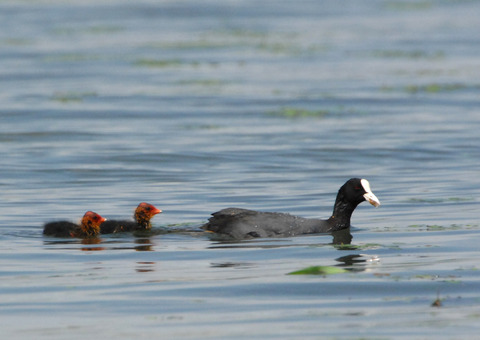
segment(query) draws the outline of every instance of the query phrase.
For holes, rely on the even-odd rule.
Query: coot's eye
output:
[[[362,189],[358,186],[354,186],[356,187],[353,189],[357,190],[361,190]]]

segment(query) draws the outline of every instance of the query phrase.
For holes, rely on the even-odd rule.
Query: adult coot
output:
[[[162,212],[161,210],[148,203],[142,202],[137,207],[134,213],[134,221],[130,220],[108,220],[101,224],[100,229],[102,234],[123,232],[127,232],[139,230],[147,230],[151,228],[150,220],[155,215]]]
[[[334,206],[332,216],[327,220],[299,217],[284,213],[266,212],[262,212],[238,208],[227,208],[214,213],[207,223],[200,228],[236,239],[240,239],[258,237],[288,237],[303,234],[331,232],[348,228],[350,227],[350,219],[353,212],[359,203],[366,201],[376,207],[380,205],[378,198],[372,193],[369,183],[366,179],[353,178],[349,180],[339,189]]]
[[[44,226],[43,234],[48,236],[63,237],[78,237],[82,238],[89,237],[94,237],[100,233],[100,226],[106,219],[96,213],[91,211],[87,211],[84,215],[82,219],[80,224],[76,224],[68,221],[58,221],[46,223]]]

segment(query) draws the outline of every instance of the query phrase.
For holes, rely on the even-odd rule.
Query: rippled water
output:
[[[480,289],[478,240],[480,89],[480,1],[276,1],[49,1],[0,1],[0,152],[2,159],[0,166],[0,322],[3,338],[74,339],[89,336],[120,339],[143,338],[242,339],[246,338],[417,339],[466,339],[479,333]],[[229,206],[287,212],[308,217],[329,217],[337,189],[350,177],[366,177],[383,205],[376,210],[364,203],[354,213],[351,233],[227,243],[217,241],[196,231],[210,213]],[[154,218],[154,232],[142,235],[106,235],[96,242],[42,237],[43,222],[59,219],[77,220],[89,209],[109,218],[129,217],[140,201],[150,202],[165,211]],[[339,267],[346,271],[330,275],[286,275],[309,266]],[[441,307],[431,306],[438,299]]]

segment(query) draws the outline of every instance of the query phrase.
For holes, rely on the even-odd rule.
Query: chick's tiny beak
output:
[[[152,215],[156,215],[157,214],[162,213],[162,210],[155,208],[151,210]]]
[[[378,198],[371,192],[366,192],[363,196],[365,199],[367,201],[372,205],[375,207],[376,207],[380,206],[380,202]]]

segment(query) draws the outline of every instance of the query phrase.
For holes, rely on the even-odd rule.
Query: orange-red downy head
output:
[[[84,215],[81,222],[81,228],[84,233],[89,236],[94,236],[100,233],[100,226],[105,220],[106,222],[106,218],[103,217],[96,213],[91,211],[87,211]]]
[[[145,202],[143,202],[139,204],[136,209],[136,212],[142,212],[146,215],[151,217],[150,218],[157,214],[162,212],[163,211],[150,204]]]
[[[145,202],[141,202],[137,207],[134,215],[135,219],[139,225],[146,229],[148,229],[151,227],[150,223],[150,219],[157,214],[162,212],[161,210],[150,204]]]

